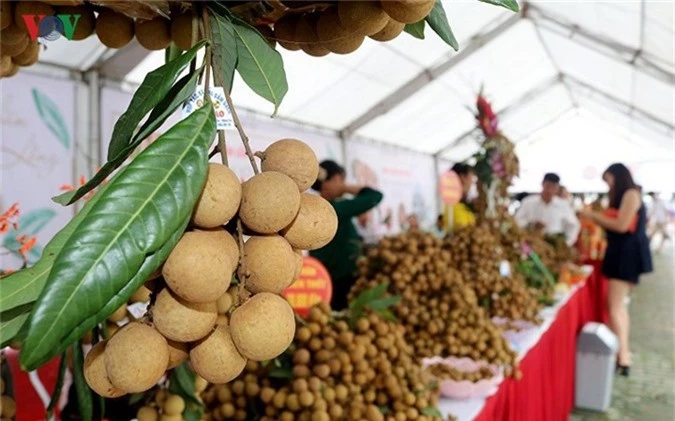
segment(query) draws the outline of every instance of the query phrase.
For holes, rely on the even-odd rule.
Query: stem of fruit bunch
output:
[[[239,277],[238,291],[237,298],[237,306],[241,300],[245,287],[245,279],[247,276],[244,260],[244,249],[243,230],[242,223],[240,217],[237,220],[237,236],[239,249],[240,259],[241,274]]]

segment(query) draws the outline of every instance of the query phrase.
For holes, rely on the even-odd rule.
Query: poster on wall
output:
[[[73,167],[75,144],[75,109],[76,85],[72,82],[22,73],[16,76],[11,83],[3,83],[0,145],[2,189],[0,195],[0,270],[16,270],[25,262],[32,264],[38,260],[46,243],[73,217],[73,207],[64,207],[51,201],[51,197],[61,193],[60,189],[74,183]]]
[[[349,144],[346,169],[349,182],[371,187],[381,191],[385,197],[376,209],[357,219],[357,229],[365,233],[369,233],[374,238],[396,234],[407,229],[413,215],[422,229],[427,229],[433,225],[438,213],[437,177],[435,173],[433,156],[421,154],[398,148],[353,141]],[[368,243],[369,239],[364,237],[364,241]]]

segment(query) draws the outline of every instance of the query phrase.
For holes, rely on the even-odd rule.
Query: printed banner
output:
[[[316,259],[312,257],[306,256],[303,259],[303,267],[299,279],[294,282],[290,287],[283,291],[283,295],[299,315],[304,317],[307,316],[311,307],[321,302],[330,303],[332,296],[332,281],[325,267]]]

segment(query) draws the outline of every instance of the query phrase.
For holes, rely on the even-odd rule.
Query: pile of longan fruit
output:
[[[363,291],[385,282],[389,282],[389,293],[401,297],[401,302],[391,310],[405,328],[405,339],[412,345],[414,355],[420,362],[422,358],[437,356],[469,357],[477,361],[482,360],[501,365],[514,366],[516,355],[511,349],[498,328],[493,324],[485,310],[479,306],[475,292],[465,281],[459,272],[452,267],[453,261],[451,253],[443,248],[442,241],[429,234],[418,234],[406,233],[393,237],[382,239],[377,247],[370,250],[366,259],[361,262],[361,276],[351,292],[352,297]]]
[[[292,51],[301,50],[309,55],[319,57],[330,53],[347,54],[356,51],[362,44],[366,37],[383,42],[393,40],[403,31],[406,24],[418,22],[426,17],[434,7],[435,0],[367,0],[363,1],[341,0],[336,2],[306,1],[282,1],[282,3],[290,7],[290,11],[273,24],[273,33],[267,35],[286,49]]]
[[[502,276],[499,269],[500,263],[504,258],[503,248],[496,233],[486,223],[461,229],[452,236],[446,239],[444,247],[450,251],[453,258],[453,266],[459,269],[467,284],[473,288],[478,299],[478,303],[486,308],[490,317],[503,317],[516,320],[523,320],[538,322],[538,314],[542,307],[539,301],[539,291],[529,288],[521,274],[512,266],[510,276]]]
[[[290,360],[292,378],[276,378],[272,375],[275,365],[272,361],[267,366],[249,361],[244,373],[231,383],[209,387],[201,396],[207,407],[207,420],[218,421],[231,419],[240,420],[252,419],[256,414],[266,421],[321,421],[338,420],[403,421],[407,420],[424,421],[438,420],[440,418],[424,414],[437,405],[438,393],[414,359],[400,324],[385,319],[374,313],[356,320],[353,328],[347,319],[335,314],[331,315],[329,307],[324,303],[312,308],[305,324],[298,327],[293,347],[286,357]]]
[[[0,416],[2,420],[13,420],[16,414],[16,403],[12,397],[8,395],[5,395],[5,385],[4,380],[0,378]]]
[[[443,363],[439,363],[428,366],[426,369],[435,379],[442,380],[447,380],[462,381],[466,380],[472,382],[476,382],[483,380],[494,378],[494,372],[488,367],[483,366],[474,371],[463,371]]]
[[[146,283],[152,295],[147,315],[123,326],[107,339],[97,343],[87,355],[85,361],[85,377],[90,387],[100,395],[111,398],[146,391],[155,386],[168,370],[189,359],[192,369],[206,381],[217,384],[227,383],[241,374],[248,361],[264,361],[274,359],[288,348],[295,334],[295,316],[290,304],[279,294],[296,280],[302,266],[301,250],[321,248],[331,240],[337,229],[337,217],[330,203],[318,196],[303,192],[318,178],[318,162],[314,152],[302,141],[282,138],[260,153],[262,172],[241,183],[238,177],[225,165],[211,163],[202,193],[195,207],[191,224],[151,282]],[[247,231],[248,240],[230,230],[233,221]],[[233,277],[238,278],[238,285],[230,287]],[[148,291],[141,290],[137,294],[146,298]]]

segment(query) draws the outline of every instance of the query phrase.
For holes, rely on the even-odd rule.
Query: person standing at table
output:
[[[338,229],[332,241],[321,249],[310,251],[310,255],[323,263],[331,277],[333,285],[333,293],[331,303],[332,309],[338,311],[347,308],[347,298],[349,291],[356,281],[357,277],[357,259],[362,255],[362,244],[352,219],[363,214],[377,206],[383,198],[383,193],[368,187],[345,184],[346,173],[343,167],[331,160],[327,160],[320,163],[319,176],[312,189],[316,191],[334,207],[338,218]],[[346,199],[344,195],[353,195]]]
[[[526,228],[532,228],[538,230],[543,230],[547,235],[565,234],[567,244],[571,246],[575,243],[580,231],[580,223],[568,201],[562,199],[558,196],[560,185],[560,178],[557,174],[551,173],[546,173],[542,183],[542,190],[540,194],[536,195],[531,195],[523,199],[520,207],[515,214],[515,219],[519,226]]]
[[[627,298],[632,287],[638,284],[640,275],[652,271],[652,262],[646,228],[647,216],[645,206],[642,201],[641,194],[628,168],[624,164],[617,163],[610,165],[603,175],[603,179],[609,187],[609,209],[605,212],[581,211],[580,215],[591,219],[606,230],[607,238],[607,246],[601,272],[609,279],[608,298],[608,306],[610,317],[610,327],[619,338],[619,351],[617,361],[617,368],[621,375],[628,376],[630,371],[631,359],[629,344],[629,315],[627,309]]]

